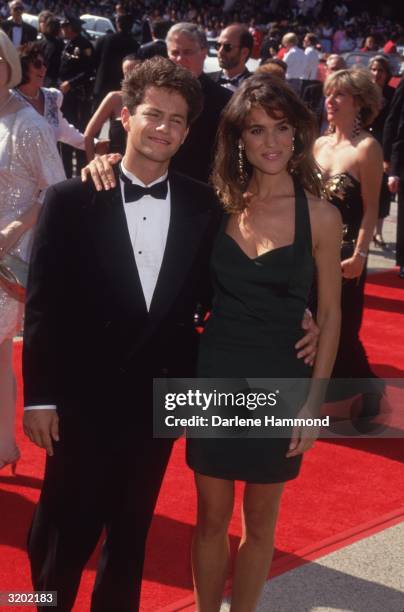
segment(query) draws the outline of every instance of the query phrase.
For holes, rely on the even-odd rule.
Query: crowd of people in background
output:
[[[49,187],[45,211],[40,220],[32,260],[25,321],[25,433],[52,458],[54,442],[59,442],[56,402],[63,396],[43,393],[41,385],[65,377],[88,389],[88,397],[104,378],[107,393],[93,404],[110,406],[122,386],[122,407],[133,383],[129,370],[117,370],[116,385],[110,376],[115,367],[115,354],[124,353],[133,338],[142,341],[147,312],[154,312],[155,291],[162,304],[168,300],[157,293],[158,279],[166,274],[167,291],[181,262],[188,261],[188,250],[177,254],[177,260],[159,276],[166,240],[169,255],[188,232],[181,211],[195,205],[195,231],[199,232],[203,200],[212,200],[202,254],[195,260],[200,267],[178,284],[190,294],[177,294],[175,315],[150,332],[150,352],[138,358],[144,368],[144,401],[149,399],[149,381],[161,371],[170,376],[164,360],[177,340],[178,367],[183,374],[191,343],[181,348],[181,333],[188,344],[188,331],[194,343],[196,308],[206,296],[205,285],[194,280],[207,269],[209,246],[217,234],[224,239],[217,267],[222,275],[229,260],[230,291],[215,290],[230,321],[242,321],[229,331],[214,309],[200,351],[199,376],[266,376],[268,362],[276,376],[310,376],[313,363],[318,378],[348,379],[352,384],[342,391],[331,386],[329,400],[339,400],[361,395],[360,419],[370,421],[380,414],[384,387],[371,368],[359,335],[364,310],[364,289],[371,242],[380,249],[390,248],[383,238],[383,221],[389,215],[391,198],[398,192],[397,263],[404,280],[404,80],[399,81],[400,43],[404,41],[404,31],[391,15],[373,17],[341,0],[327,7],[321,0],[173,2],[12,1],[0,9],[0,186],[5,194],[0,204],[0,261],[6,255],[29,262],[32,235],[44,194]],[[297,457],[313,444],[292,442],[286,456],[279,448],[278,473],[260,476],[253,471],[263,462],[259,451],[250,473],[237,468],[237,456],[245,463],[244,442],[216,462],[215,446],[188,444],[188,464],[197,474],[198,494],[202,500],[193,553],[195,588],[204,609],[220,609],[224,578],[215,581],[205,572],[217,560],[215,575],[225,577],[226,547],[217,556],[214,539],[205,538],[204,553],[197,535],[219,530],[224,544],[232,509],[231,489],[219,492],[208,478],[280,485],[296,476],[301,465]],[[87,207],[89,194],[100,201],[117,196],[125,205],[140,200],[137,207],[131,207],[133,259],[140,271],[139,297],[133,303],[141,314],[134,316],[131,302],[110,319],[97,305],[109,301],[103,278],[88,264],[96,254],[86,233],[91,226],[103,253],[116,253],[120,272],[129,264],[128,252],[120,253],[122,218],[116,216],[118,207]],[[11,464],[14,470],[20,455],[14,435],[15,383],[12,369],[12,337],[22,325],[23,301],[0,288],[0,469]],[[271,560],[273,533],[282,484],[256,515],[259,530],[273,517],[262,539],[261,579],[251,575],[258,554],[248,552],[254,522],[246,512],[247,558],[240,555],[246,609],[253,609]],[[127,596],[139,602],[144,545],[171,444],[152,441],[145,416],[145,449],[156,464],[155,477],[147,492],[141,535],[128,573]],[[92,532],[83,519],[81,544],[86,552],[72,550],[71,575],[63,574],[59,592],[73,604],[87,552],[92,552],[104,519],[100,517]],[[43,591],[43,547],[49,545],[51,524],[35,519],[28,544],[35,588]],[[289,325],[284,316],[300,297],[296,312],[293,309],[294,340],[285,340],[285,351],[276,353],[270,343],[257,350],[261,338],[266,337],[259,327],[267,315],[277,334],[278,327],[272,313],[279,311],[279,323]],[[122,567],[122,558],[108,559],[108,546],[101,567],[108,568],[97,582],[94,610],[103,610],[108,581]],[[113,18],[115,30],[93,41],[84,30],[81,17],[86,12]],[[93,371],[87,369],[86,352],[81,356],[84,366],[66,376],[76,359],[76,341],[88,332],[94,348]],[[246,238],[250,229],[259,246],[262,222],[269,236],[274,227],[282,228],[282,244],[258,248]],[[300,320],[312,292],[320,342],[316,362],[313,323]],[[150,197],[157,206],[171,202],[178,238],[168,234],[167,206],[140,208]],[[218,232],[216,197],[208,185],[211,180],[230,222]],[[275,250],[279,266],[267,266],[268,278],[254,275],[265,268],[262,257]],[[57,502],[63,529],[77,509]],[[46,478],[44,491],[54,493],[62,479],[56,471]],[[218,71],[205,73],[205,62],[213,46],[217,54]],[[346,65],[345,53],[353,50],[362,54],[361,67]],[[115,514],[108,538],[124,549],[116,529],[121,519]],[[22,21],[23,12],[38,14],[38,30]],[[267,205],[273,184],[279,189],[275,213]],[[131,429],[124,432],[128,464],[132,458]],[[94,474],[104,477],[95,459],[101,447],[94,435]],[[72,469],[66,486],[75,487],[79,469]],[[273,287],[273,312],[267,306],[267,287]],[[86,481],[87,504],[98,500]],[[70,279],[66,284],[56,262],[61,261]],[[286,279],[271,276],[274,270],[289,270]],[[265,293],[255,298],[250,289],[265,286]],[[233,338],[240,350],[227,346],[223,338]],[[79,181],[60,182],[82,172],[82,184]],[[119,284],[131,287],[132,271]],[[80,215],[95,215],[88,227]],[[314,283],[313,251],[319,273]],[[54,376],[51,352],[64,356],[55,360]],[[73,222],[71,206],[81,212]],[[59,311],[66,309],[62,331]],[[243,263],[233,267],[232,253]],[[72,435],[66,457],[76,444]],[[227,296],[242,295],[233,305]],[[259,326],[253,316],[256,298]],[[99,283],[107,299],[99,300]],[[75,298],[84,287],[83,303]],[[235,269],[239,286],[231,284]],[[75,287],[66,298],[65,285]],[[69,394],[60,403],[70,407]],[[183,303],[189,304],[186,324]],[[110,196],[93,193],[111,189]],[[114,462],[121,456],[109,449]],[[54,502],[44,494],[41,503]]]
[[[124,0],[117,4],[109,0],[102,2],[79,0],[28,0],[25,4],[25,12],[37,15],[43,11],[49,11],[58,16],[68,13],[76,17],[85,14],[91,14],[107,17],[112,20],[121,12],[130,13],[139,24],[146,19],[153,21],[160,20],[173,23],[186,21],[197,24],[209,38],[216,38],[227,24],[234,23],[244,23],[250,28],[254,37],[253,57],[259,57],[259,50],[264,37],[268,36],[279,45],[283,34],[293,30],[302,41],[307,31],[315,34],[324,52],[340,53],[357,49],[376,50],[386,47],[384,52],[391,52],[402,35],[400,22],[386,12],[385,16],[374,16],[359,7],[354,10],[355,2],[329,4],[319,0],[290,0],[286,3],[275,0],[265,3],[258,0],[249,0],[224,3],[220,0],[202,1],[173,0],[166,2],[155,0]],[[5,2],[0,9],[0,19],[6,20],[10,13]]]

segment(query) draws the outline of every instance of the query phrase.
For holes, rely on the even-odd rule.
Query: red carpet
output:
[[[351,439],[319,442],[306,456],[300,478],[286,486],[277,533],[277,549],[272,573],[277,574],[400,520],[404,513],[403,467],[404,447],[400,439]],[[184,464],[184,446],[181,440],[176,446],[160,497],[149,541],[141,610],[154,612],[185,610],[191,603],[191,577],[188,564],[190,539],[194,517],[194,493],[191,473]],[[31,589],[25,546],[26,533],[41,484],[43,453],[23,437],[20,425],[21,406],[19,401],[18,438],[23,457],[18,466],[18,476],[13,480],[7,470],[0,473],[0,503],[1,513],[0,536],[0,591]],[[372,363],[379,374],[386,377],[404,377],[404,348],[402,340],[404,325],[404,283],[396,278],[395,271],[371,276],[366,289],[367,296],[363,332],[363,338]],[[94,577],[95,555],[83,578],[79,597],[75,610],[85,612]],[[241,484],[230,532],[233,547],[238,546]],[[16,369],[20,367],[21,345],[17,343],[15,353]]]

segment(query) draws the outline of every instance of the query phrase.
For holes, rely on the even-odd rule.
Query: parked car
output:
[[[95,40],[107,34],[116,32],[115,27],[109,18],[89,14],[85,14],[80,16],[83,23],[83,28],[87,33],[91,39]]]
[[[382,51],[378,52],[369,52],[353,51],[342,54],[346,62],[348,69],[356,65],[361,65],[368,68],[369,61],[377,55],[383,55],[389,62],[394,76],[401,74],[402,70],[402,58],[397,54],[384,54]]]
[[[26,13],[23,13],[22,16],[23,21],[34,27],[35,27],[36,30],[38,30],[38,15],[34,15]]]

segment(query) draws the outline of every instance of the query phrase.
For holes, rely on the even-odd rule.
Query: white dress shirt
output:
[[[309,80],[317,80],[317,73],[319,61],[319,55],[317,51],[314,47],[310,46],[305,49],[305,54],[307,59],[306,68],[306,74],[305,78]]]
[[[17,26],[13,26],[12,31],[12,41],[14,45],[14,46],[18,47],[21,45],[22,37],[22,27]]]
[[[304,51],[298,47],[295,46],[290,48],[283,58],[287,65],[286,79],[304,79],[306,74],[307,58]]]
[[[149,310],[162,263],[166,244],[170,219],[171,206],[170,189],[169,182],[166,199],[157,199],[147,194],[137,201],[125,203],[124,195],[124,183],[120,178],[120,186],[122,198],[128,229],[146,305]],[[148,187],[166,179],[167,172],[147,186],[133,174],[128,171],[121,162],[122,171],[133,183],[144,187]],[[35,405],[25,407],[25,410],[44,409],[56,409],[56,405]]]
[[[162,262],[167,239],[170,217],[171,202],[169,184],[166,199],[157,199],[149,195],[144,196],[136,202],[126,203],[124,199],[124,182],[120,180],[122,197],[131,242],[147,308],[149,310]],[[167,173],[151,183],[147,186],[121,164],[122,171],[133,183],[147,188],[166,179]]]

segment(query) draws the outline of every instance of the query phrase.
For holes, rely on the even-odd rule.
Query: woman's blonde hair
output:
[[[321,173],[313,157],[312,150],[317,131],[315,118],[296,94],[281,78],[264,73],[257,73],[244,81],[229,101],[222,114],[217,137],[217,145],[211,181],[225,209],[230,212],[241,212],[246,206],[246,201],[243,195],[247,188],[253,169],[244,155],[244,162],[246,174],[245,180],[241,180],[239,172],[239,142],[250,112],[255,107],[260,107],[271,117],[278,120],[284,117],[295,130],[293,155],[288,164],[288,170],[295,175],[303,187],[313,195],[321,196]]]
[[[369,71],[363,68],[352,68],[339,70],[329,75],[326,80],[324,86],[324,92],[326,96],[332,91],[338,89],[353,96],[359,105],[361,120],[363,127],[369,126],[379,113],[382,105],[382,96],[379,87],[373,82]]]
[[[9,88],[13,88],[21,82],[21,64],[20,59],[18,53],[9,37],[4,31],[0,29],[0,53],[2,57],[6,60],[9,66],[9,79],[6,85]]]

